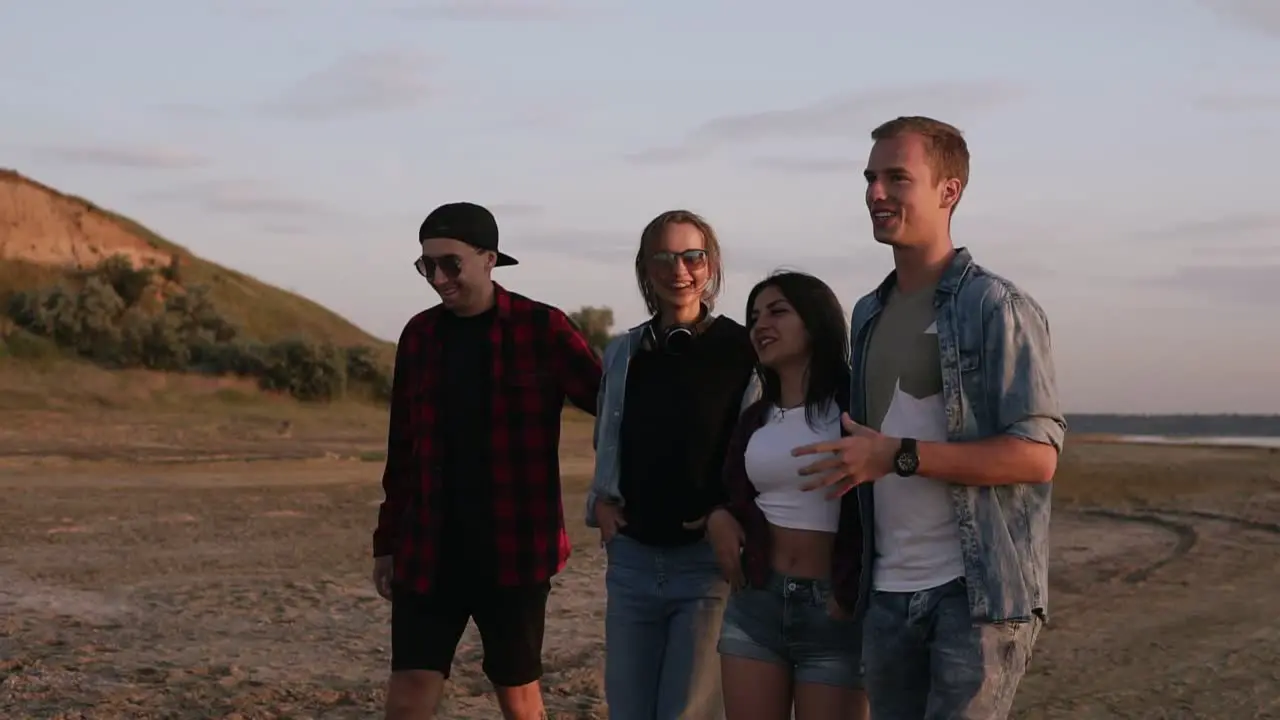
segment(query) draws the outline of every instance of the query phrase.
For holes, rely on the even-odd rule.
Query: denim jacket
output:
[[[631,361],[642,345],[642,333],[646,323],[642,323],[611,341],[604,351],[602,364],[604,372],[597,398],[597,411],[592,444],[596,454],[592,486],[586,498],[585,520],[587,527],[599,528],[595,513],[595,504],[598,499],[605,498],[620,505],[624,503],[620,489],[621,467],[621,446],[620,436],[628,371]],[[760,397],[761,388],[754,372],[743,398],[742,409],[747,407]]]
[[[966,248],[959,248],[936,288],[935,303],[948,438],[950,442],[972,441],[1005,434],[1050,445],[1061,453],[1067,424],[1059,408],[1047,317],[1035,300],[1009,281],[976,264]],[[971,617],[984,622],[1026,621],[1037,615],[1047,619],[1049,528],[1052,483],[1031,483],[994,487],[950,486],[959,528]],[[866,423],[865,385],[867,348],[876,319],[896,278],[892,272],[876,290],[860,299],[852,312],[851,326],[853,379],[852,415],[856,422]],[[872,484],[862,484],[858,492],[863,515],[865,568],[874,558],[874,505]]]

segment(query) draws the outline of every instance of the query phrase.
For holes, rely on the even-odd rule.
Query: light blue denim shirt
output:
[[[1059,407],[1047,317],[1035,300],[1009,281],[977,265],[966,248],[959,248],[936,288],[935,303],[948,438],[952,442],[972,441],[1007,434],[1062,449],[1067,425]],[[994,487],[951,486],[951,493],[959,526],[971,615],[976,621],[1027,621],[1037,614],[1047,618],[1049,529],[1052,483],[1028,483]],[[891,273],[877,289],[859,300],[852,313],[853,382],[852,415],[857,422],[866,423],[866,353],[874,323],[896,278]],[[872,485],[859,486],[867,564],[874,558],[874,506]]]
[[[620,490],[620,435],[623,413],[627,375],[631,361],[642,345],[642,333],[646,323],[642,323],[611,341],[606,347],[602,358],[603,374],[597,400],[597,411],[593,437],[595,456],[593,483],[586,500],[585,521],[588,527],[599,528],[595,513],[595,502],[602,497],[622,506],[623,500]],[[759,398],[761,389],[757,376],[753,373],[743,399],[742,410]]]

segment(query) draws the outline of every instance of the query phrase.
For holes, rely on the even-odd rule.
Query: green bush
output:
[[[258,378],[263,376],[267,366],[267,348],[259,344],[234,340],[226,342],[198,342],[192,345],[191,367],[195,371],[213,375],[233,375]]]
[[[265,370],[260,380],[263,389],[287,392],[294,397],[304,401],[328,401],[340,398],[345,394],[347,377],[344,353],[331,344],[315,345],[299,340],[286,340],[274,344],[268,348]]]
[[[161,276],[166,280],[175,284],[182,285],[181,257],[176,253],[170,255],[170,262],[165,268],[161,270]]]
[[[125,309],[125,304],[109,283],[97,277],[90,277],[78,291],[60,285],[35,293],[16,293],[10,300],[9,316],[17,326],[33,334],[51,339],[58,345],[86,358],[106,364],[113,364],[120,356],[122,336],[118,319]]]
[[[368,388],[370,399],[380,403],[390,402],[392,386],[392,375],[388,368],[379,363],[376,350],[367,346],[348,347],[346,353],[346,370],[349,383],[359,384]]]
[[[611,332],[614,322],[613,312],[611,308],[603,307],[584,306],[577,311],[567,314],[570,320],[584,336],[593,349],[602,355],[605,349],[612,338]]]
[[[331,401],[345,396],[349,381],[369,390],[374,400],[389,401],[391,384],[390,370],[380,365],[376,350],[368,347],[339,348],[330,344],[316,345],[297,339],[265,345],[240,339],[238,328],[220,313],[204,287],[197,286],[167,297],[159,308],[154,302],[145,302],[154,277],[151,270],[134,270],[127,259],[117,255],[81,277],[78,285],[60,284],[37,292],[13,294],[4,311],[16,329],[8,333],[0,352],[18,358],[65,350],[108,367],[138,367],[171,372],[189,372],[257,378],[263,388],[287,393],[303,401]],[[163,275],[168,279],[177,278],[179,260],[176,255]]]
[[[155,370],[173,372],[184,372],[190,368],[192,357],[192,348],[181,326],[181,320],[168,312],[149,316],[132,310],[126,317],[123,331],[124,341],[120,358],[129,366],[142,367]]]
[[[366,346],[353,346],[346,349],[345,361],[348,378],[353,381],[364,382],[371,382],[376,380],[378,376],[384,372],[377,362],[377,358],[374,349]]]
[[[153,271],[149,269],[134,269],[128,257],[121,255],[115,255],[102,262],[93,272],[93,276],[107,282],[127,307],[135,306],[143,299],[148,288],[152,283]]]
[[[20,328],[15,328],[7,333],[0,341],[0,357],[8,357],[20,360],[45,361],[55,359],[61,356],[62,352],[54,342],[47,338],[38,336]]]

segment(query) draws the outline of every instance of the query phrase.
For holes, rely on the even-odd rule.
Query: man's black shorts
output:
[[[550,590],[550,581],[529,586],[507,587],[461,582],[443,584],[426,596],[393,587],[392,608],[392,671],[415,670],[437,671],[448,678],[457,646],[470,618],[474,619],[483,645],[483,672],[498,687],[518,687],[540,679],[543,672],[541,658],[545,624],[546,605]]]

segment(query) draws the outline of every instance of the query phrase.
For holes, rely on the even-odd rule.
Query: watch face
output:
[[[896,458],[896,465],[899,473],[907,475],[914,474],[916,466],[916,460],[913,455],[904,452],[899,454]]]

